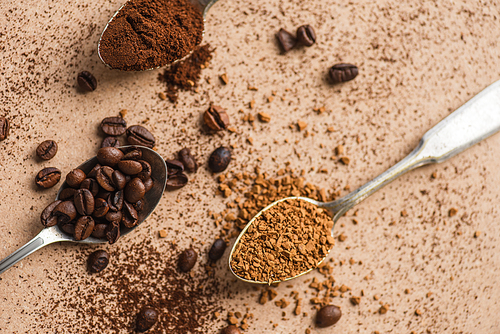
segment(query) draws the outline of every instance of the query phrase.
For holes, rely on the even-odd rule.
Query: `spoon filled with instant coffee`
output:
[[[0,274],[33,252],[51,243],[65,241],[93,244],[109,242],[114,243],[121,237],[131,232],[150,215],[160,200],[164,191],[167,179],[167,169],[164,159],[157,153],[151,149],[140,146],[124,146],[119,148],[111,147],[102,148],[98,151],[97,156],[88,160],[70,172],[67,176],[54,201],[43,210],[40,217],[41,223],[45,228],[41,232],[25,245],[4,259],[0,263]]]
[[[253,217],[240,234],[232,248],[229,258],[230,271],[238,278],[249,283],[271,284],[289,280],[305,274],[318,267],[328,255],[334,243],[333,228],[338,219],[350,209],[387,184],[406,172],[424,165],[442,162],[495,133],[500,130],[500,80],[486,88],[427,132],[422,138],[415,150],[398,163],[371,181],[349,194],[335,201],[326,203],[303,197],[290,197],[278,200],[266,207]]]
[[[168,65],[184,59],[202,42],[204,31],[204,20],[209,8],[218,0],[129,0],[116,12],[107,24],[102,33],[98,45],[98,54],[103,63],[110,68],[126,71],[141,71],[154,69]]]

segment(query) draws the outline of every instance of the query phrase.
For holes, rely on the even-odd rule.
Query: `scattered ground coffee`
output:
[[[149,69],[164,66],[184,57],[201,42],[204,28],[203,16],[200,10],[186,0],[132,0],[126,4],[109,24],[102,36],[99,47],[99,51],[103,61],[113,68],[128,71],[133,71]]]

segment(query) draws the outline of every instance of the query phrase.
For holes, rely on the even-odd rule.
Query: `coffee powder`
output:
[[[99,52],[104,62],[113,68],[128,71],[135,71],[149,69],[164,66],[184,57],[198,45],[202,40],[204,26],[202,12],[187,0],[133,0],[128,2],[112,20],[102,35],[99,47]]]

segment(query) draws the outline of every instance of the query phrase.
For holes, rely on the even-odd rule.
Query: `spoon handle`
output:
[[[21,260],[37,250],[49,244],[54,242],[63,241],[64,239],[59,236],[54,227],[50,227],[44,229],[36,236],[30,241],[10,255],[0,261],[0,275],[12,266]]]
[[[461,152],[480,141],[490,136],[500,130],[500,79],[486,88],[431,129],[423,136],[418,145],[410,154],[398,163],[371,181],[341,199],[328,203],[322,206],[334,212],[334,222],[349,209],[401,175],[411,170],[424,165],[434,163],[439,163]]]

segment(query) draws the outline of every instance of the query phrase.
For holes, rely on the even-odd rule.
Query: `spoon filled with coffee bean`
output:
[[[109,68],[127,71],[141,71],[154,69],[169,65],[187,58],[202,41],[204,33],[204,20],[209,9],[218,0],[129,0],[114,14],[105,27],[101,35],[98,45],[98,55],[102,62]]]
[[[0,274],[33,252],[49,244],[62,241],[66,241],[93,244],[109,242],[114,243],[121,237],[131,232],[149,216],[159,202],[164,191],[167,179],[167,169],[164,159],[157,153],[151,149],[140,146],[124,146],[119,148],[111,147],[104,147],[99,150],[96,157],[91,158],[67,174],[66,180],[61,187],[54,201],[45,208],[40,216],[41,224],[45,227],[41,232],[25,245],[4,259],[0,263]]]
[[[303,275],[318,267],[328,255],[334,244],[333,228],[338,219],[354,206],[404,173],[424,165],[443,162],[500,130],[500,80],[486,88],[436,125],[424,135],[417,146],[408,156],[379,176],[342,198],[326,203],[303,197],[290,197],[278,200],[266,207],[253,217],[241,232],[232,248],[229,258],[229,266],[231,271],[237,278],[250,283],[270,284],[289,280]]]

